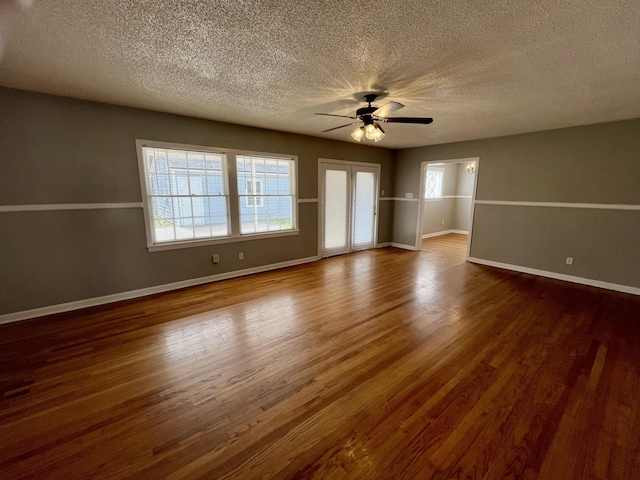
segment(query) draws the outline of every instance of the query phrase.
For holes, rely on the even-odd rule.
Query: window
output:
[[[294,186],[292,181],[293,161],[289,159],[243,155],[237,155],[236,164],[240,205],[240,233],[245,234],[289,230],[293,227],[293,218]]]
[[[150,251],[242,240],[249,236],[297,233],[296,226],[297,203],[295,176],[296,157],[264,156],[205,147],[195,147],[137,140],[147,235],[147,244]],[[228,185],[237,185],[237,191],[230,189]]]
[[[146,178],[147,202],[150,212],[152,244],[207,238],[229,236],[228,193],[226,178],[226,156],[219,153],[149,147],[143,147],[143,153]]]
[[[426,171],[425,192],[425,199],[441,198],[442,196],[443,185],[444,169],[435,167],[427,167]]]

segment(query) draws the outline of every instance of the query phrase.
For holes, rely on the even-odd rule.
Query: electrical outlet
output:
[[[212,256],[212,263],[215,264],[219,263],[220,259],[219,260],[219,255],[216,254]]]
[[[239,259],[242,260],[244,259],[244,255],[243,252],[239,252]]]
[[[381,190],[381,196],[384,196],[384,190]]]
[[[409,199],[413,198],[413,193],[405,193],[405,198],[409,198]]]
[[[567,257],[566,260],[566,265],[572,265],[573,263],[573,257]]]
[[[445,221],[443,219],[442,221],[442,225],[445,225]]]

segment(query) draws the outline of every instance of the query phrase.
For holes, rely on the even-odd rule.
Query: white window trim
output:
[[[425,194],[424,201],[442,201],[443,198],[444,184],[445,168],[441,167],[434,167],[429,166],[424,170],[425,180]],[[438,171],[442,172],[442,181],[440,195],[432,197],[426,197],[426,176],[428,171]]]
[[[136,146],[144,216],[148,251],[151,252],[238,242],[296,235],[300,233],[298,226],[298,157],[294,155],[268,152],[261,152],[224,148],[136,139]],[[143,151],[143,147],[149,147],[199,151],[226,154],[227,171],[225,180],[228,184],[229,214],[229,226],[231,234],[227,236],[214,238],[210,237],[154,244],[150,218],[150,208],[148,204],[148,193]],[[292,180],[292,229],[272,232],[240,234],[239,203],[239,197],[237,185],[236,158],[238,154],[264,157],[288,159],[294,163],[294,172]]]

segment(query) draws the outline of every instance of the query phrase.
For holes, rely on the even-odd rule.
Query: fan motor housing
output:
[[[370,106],[369,106],[357,109],[356,114],[356,116],[361,117],[366,115],[370,115],[377,110],[378,110],[378,107]]]

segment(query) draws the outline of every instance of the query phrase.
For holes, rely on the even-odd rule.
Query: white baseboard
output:
[[[586,278],[567,275],[549,271],[545,271],[517,265],[508,264],[472,257],[468,257],[468,261],[479,264],[524,273],[575,283],[595,287],[636,295],[640,295],[640,288],[624,285],[610,283]]]
[[[448,234],[452,233],[457,234],[469,234],[469,232],[468,231],[449,229],[451,230],[447,230],[433,233],[425,234],[422,235],[422,239],[434,237]]]
[[[127,300],[197,285],[219,281],[252,274],[318,261],[320,257],[315,256],[272,264],[192,279],[125,292],[49,306],[23,311],[0,315],[0,324],[4,324],[48,315],[58,313]]]
[[[419,250],[419,249],[411,245],[399,244],[400,243],[390,242],[384,242],[386,243],[381,243],[377,244],[376,248],[394,247],[408,250],[415,251]]]
[[[390,242],[388,246],[414,251],[416,251],[420,249],[412,245],[400,244],[401,243]]]
[[[405,245],[404,243],[386,242],[384,243],[379,243],[376,247],[376,248],[380,248],[391,247],[401,248],[404,250],[411,250],[412,252],[416,252],[421,249],[415,247],[412,245]]]

